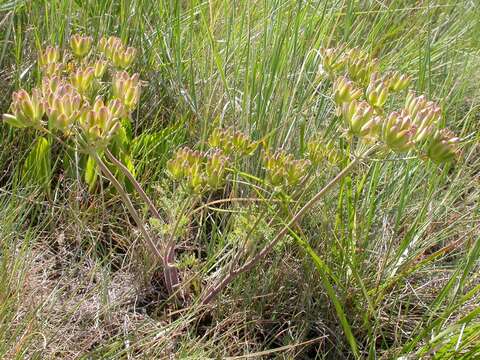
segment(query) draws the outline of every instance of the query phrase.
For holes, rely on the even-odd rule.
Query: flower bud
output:
[[[372,74],[377,70],[378,66],[378,59],[371,59],[367,53],[356,48],[350,50],[347,54],[347,70],[350,78],[360,84],[364,85],[368,84]]]
[[[44,51],[39,53],[39,65],[42,73],[48,76],[52,76],[61,72],[63,68],[63,64],[59,63],[60,57],[60,51],[58,47],[48,46]]]
[[[399,92],[405,90],[410,85],[411,81],[411,77],[407,75],[403,74],[401,74],[398,72],[390,72],[386,77],[385,81],[388,85],[389,90],[393,92]]]
[[[104,53],[107,58],[111,61],[113,60],[113,55],[117,50],[118,48],[122,48],[123,46],[122,42],[120,38],[113,36],[111,36],[107,39],[103,37],[102,37],[99,42],[99,48],[102,53]]]
[[[107,62],[103,60],[97,60],[94,65],[94,77],[98,79],[101,79],[103,76],[106,70],[107,64]]]
[[[321,48],[320,53],[322,62],[322,66],[325,71],[328,75],[332,76],[336,74],[344,68],[345,64],[345,59],[341,53],[343,49],[339,48]]]
[[[114,115],[108,106],[106,106],[101,99],[97,99],[94,104],[91,110],[85,108],[80,117],[80,125],[84,132],[87,142],[91,145],[97,147],[103,147],[107,145],[109,141],[117,132],[120,127],[120,123],[119,118]]]
[[[345,103],[351,102],[351,101],[360,97],[361,95],[361,90],[355,88],[353,82],[342,76],[342,77],[337,78],[333,85],[334,91],[334,100],[337,105],[341,106]]]
[[[84,58],[90,51],[92,45],[93,39],[91,36],[82,36],[79,34],[75,34],[71,36],[70,40],[70,44],[73,54],[79,58]]]
[[[226,165],[228,158],[223,155],[221,151],[217,149],[209,156],[207,158],[205,165],[206,180],[206,184],[212,189],[217,189],[223,186],[225,179]]]
[[[258,146],[258,143],[253,141],[245,134],[239,131],[236,131],[232,128],[223,129],[215,128],[208,140],[208,144],[213,148],[217,148],[221,150],[224,154],[228,155],[239,156],[251,156]]]
[[[427,146],[427,156],[434,162],[438,164],[454,160],[458,152],[457,146],[460,141],[460,139],[453,134],[454,133],[447,129],[443,129],[441,130],[437,130],[430,139]]]
[[[406,99],[405,108],[406,111],[408,115],[409,115],[413,118],[416,116],[419,111],[425,108],[429,105],[427,100],[425,96],[423,95],[416,97],[414,92],[410,91],[407,95]]]
[[[373,122],[374,110],[367,102],[363,101],[351,100],[353,101],[349,103],[345,103],[342,108],[343,117],[347,125],[350,132],[354,135],[362,137],[368,135],[372,130],[373,126]]]
[[[4,121],[13,126],[22,128],[31,126],[34,127],[40,127],[42,118],[45,112],[45,103],[40,90],[33,88],[31,96],[23,89],[13,93],[11,107],[13,114],[5,114],[3,117]]]
[[[389,94],[388,85],[384,82],[380,80],[376,80],[376,76],[373,76],[371,82],[367,88],[366,93],[367,100],[370,105],[376,109],[382,109],[385,104]]]
[[[93,67],[88,67],[84,69],[79,68],[72,74],[70,79],[73,86],[77,89],[79,93],[85,96],[90,95],[92,88],[94,77],[94,73],[95,71]]]
[[[60,130],[68,134],[70,128],[80,115],[81,104],[82,102],[80,94],[71,86],[67,85],[58,85],[48,98],[48,102],[47,115],[48,115],[50,128]]]
[[[57,63],[60,59],[60,51],[58,47],[56,47],[48,46],[45,50],[44,52],[40,52],[39,59],[39,64],[42,68],[43,67],[48,65]]]
[[[134,109],[138,103],[140,96],[140,86],[139,75],[135,74],[130,77],[127,72],[123,71],[124,72],[117,72],[114,77],[112,84],[112,88],[113,96],[117,99],[121,101],[126,107],[130,111]]]
[[[307,144],[308,158],[313,166],[319,166],[325,160],[332,164],[336,164],[340,160],[341,156],[337,149],[331,140],[326,141],[324,137],[319,135],[315,135],[311,140],[309,140]]]
[[[271,155],[266,153],[264,156],[264,165],[268,180],[272,186],[295,186],[299,184],[306,175],[307,169],[310,165],[310,161],[305,159],[299,160],[295,160],[291,154],[287,154],[284,150],[280,150]]]
[[[133,62],[135,58],[136,50],[136,49],[132,47],[128,47],[126,50],[123,46],[120,46],[114,49],[112,56],[112,62],[114,66],[121,69],[125,69],[129,67]]]
[[[388,117],[383,125],[382,134],[382,138],[388,147],[395,152],[404,152],[410,150],[414,145],[413,139],[415,135],[416,129],[412,122],[410,117],[404,112],[401,113],[397,112],[392,112]]]
[[[427,138],[430,135],[434,128],[438,126],[441,116],[441,109],[438,107],[430,106],[419,111],[413,119],[413,122],[417,128],[415,136],[415,142],[421,142]]]

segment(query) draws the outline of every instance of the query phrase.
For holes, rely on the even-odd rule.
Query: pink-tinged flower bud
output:
[[[113,61],[113,56],[117,49],[122,48],[124,47],[120,38],[114,36],[110,36],[108,39],[104,38],[104,37],[100,39],[99,44],[99,50],[106,56],[108,60]]]
[[[385,81],[388,85],[390,91],[395,92],[399,92],[404,90],[407,89],[411,82],[411,77],[407,75],[403,74],[401,74],[398,72],[390,72],[386,77]]]
[[[64,68],[64,65],[61,63],[52,63],[46,65],[41,68],[42,73],[47,76],[56,76],[61,74]]]
[[[4,121],[15,127],[40,127],[41,125],[42,118],[45,112],[45,103],[41,94],[41,91],[33,88],[31,96],[23,89],[13,93],[11,107],[13,114],[5,114],[3,117]]]
[[[91,36],[82,36],[79,34],[75,34],[71,36],[70,40],[70,44],[73,54],[79,58],[83,58],[89,54],[92,45],[93,39]]]
[[[102,98],[98,97],[95,101],[92,108],[94,112],[98,112],[101,108],[105,107],[105,104]]]
[[[103,60],[97,60],[94,65],[94,74],[95,78],[101,79],[104,75],[107,67],[107,62]]]
[[[103,53],[105,53],[107,46],[107,39],[105,37],[101,37],[98,43],[98,50]]]
[[[129,67],[133,62],[135,58],[136,50],[136,49],[132,47],[128,47],[126,50],[123,46],[119,46],[113,51],[112,58],[112,62],[114,66],[121,69],[125,69]]]
[[[427,156],[434,162],[438,164],[454,160],[458,152],[458,144],[461,140],[453,134],[454,133],[447,129],[443,129],[441,130],[437,130],[431,137],[427,145]]]
[[[419,111],[427,107],[428,103],[426,97],[423,95],[416,97],[414,92],[410,91],[407,95],[406,99],[405,108],[406,112],[413,118],[416,116]]]
[[[92,88],[94,77],[94,67],[88,67],[84,69],[79,68],[72,74],[70,80],[73,86],[77,89],[79,93],[85,96],[90,95]]]
[[[388,117],[383,125],[382,134],[382,138],[388,147],[395,152],[404,152],[410,150],[414,145],[413,139],[415,135],[416,129],[412,122],[410,117],[404,112],[401,113],[397,112],[392,112]]]
[[[376,77],[372,77],[372,79],[366,91],[366,95],[368,103],[372,106],[377,109],[382,109],[385,104],[389,94],[388,85],[384,82],[380,80],[376,80]]]
[[[354,135],[362,137],[368,135],[372,129],[372,125],[371,121],[374,114],[374,110],[367,102],[363,101],[352,100],[352,102],[344,104],[342,108],[343,117],[347,125],[350,132]]]
[[[117,99],[113,99],[109,101],[108,106],[109,109],[113,116],[120,119],[128,116],[127,112],[124,105]]]
[[[328,75],[332,76],[336,74],[344,68],[346,60],[342,53],[344,48],[321,48],[320,53],[322,62],[322,66],[325,71]]]
[[[82,104],[82,100],[80,95],[70,84],[57,84],[53,80],[50,85],[54,88],[54,92],[50,93],[47,103],[48,103],[47,113],[50,128],[60,130],[67,134],[68,134],[72,126],[77,120],[79,118]]]
[[[441,108],[434,106],[429,106],[419,111],[413,119],[414,124],[418,128],[415,137],[415,142],[419,143],[426,139],[431,133],[438,125],[441,117]]]
[[[353,48],[346,54],[347,60],[347,69],[349,77],[353,80],[363,85],[367,85],[371,77],[372,73],[376,72],[378,68],[378,59],[371,59],[369,55],[365,52],[357,48]]]
[[[131,77],[124,71],[115,74],[112,84],[112,88],[113,96],[117,99],[121,101],[129,111],[134,109],[138,103],[140,96],[140,88],[139,75],[135,74]]]
[[[345,77],[340,77],[336,79],[333,85],[334,91],[334,100],[337,105],[341,106],[345,103],[351,102],[351,101],[360,97],[361,95],[361,90],[355,88],[353,83]]]
[[[45,51],[39,53],[39,61],[40,71],[47,76],[52,76],[58,74],[60,74],[63,69],[63,64],[59,62],[60,58],[60,50],[56,47],[48,46]]]
[[[39,59],[39,65],[42,67],[53,64],[58,63],[60,59],[60,51],[58,47],[55,47],[49,46],[42,52],[40,52]]]
[[[101,99],[97,99],[92,108],[92,110],[84,109],[80,116],[80,125],[84,133],[86,141],[90,146],[97,148],[102,148],[108,145],[109,141],[117,132],[120,126],[119,118],[115,117],[107,106],[106,107]]]
[[[52,94],[56,92],[60,85],[64,84],[63,83],[60,77],[56,76],[52,77],[44,77],[42,80],[42,94],[45,99],[46,99]]]

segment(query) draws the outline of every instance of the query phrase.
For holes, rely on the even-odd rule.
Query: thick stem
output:
[[[209,303],[231,282],[239,275],[250,270],[261,260],[266,257],[278,242],[280,240],[288,233],[289,229],[300,221],[307,211],[311,208],[332,188],[351,171],[361,158],[365,157],[372,153],[377,148],[374,145],[359,157],[357,157],[340,172],[301,208],[273,239],[260,251],[256,255],[246,262],[240,267],[236,269],[232,269],[218,284],[208,289],[200,302],[204,305]]]
[[[93,152],[92,155],[95,159],[104,175],[107,177],[116,189],[122,198],[124,203],[137,224],[147,244],[150,249],[160,260],[163,265],[164,261],[161,253],[158,249],[153,240],[150,236],[144,225],[144,223],[136,210],[127,194],[125,192],[122,186],[101,159],[96,152]]]

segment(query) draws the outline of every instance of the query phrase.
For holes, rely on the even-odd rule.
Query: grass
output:
[[[452,166],[438,166],[407,155],[378,156],[360,164],[317,204],[259,265],[237,277],[209,306],[200,306],[198,298],[207,285],[217,282],[226,266],[239,255],[248,226],[260,215],[249,237],[257,240],[254,249],[275,236],[287,220],[275,215],[275,203],[252,185],[262,183],[266,173],[255,155],[242,165],[250,177],[239,176],[235,186],[240,197],[264,198],[265,206],[253,202],[204,205],[230,195],[220,193],[184,206],[195,214],[177,245],[184,278],[193,278],[185,290],[191,300],[184,305],[167,298],[160,271],[152,267],[150,254],[144,249],[139,232],[115,191],[91,193],[66,176],[56,176],[49,195],[21,181],[21,168],[35,137],[33,131],[21,131],[0,124],[0,267],[0,358],[125,358],[152,359],[173,357],[183,359],[226,358],[385,358],[475,359],[480,355],[479,322],[480,286],[478,275],[480,244],[478,113],[479,10],[469,1],[437,0],[424,1],[268,0],[256,1],[36,0],[0,2],[0,63],[1,113],[7,112],[12,92],[20,86],[30,88],[41,79],[36,67],[36,51],[46,44],[67,45],[70,34],[117,35],[140,50],[135,69],[145,81],[140,105],[132,117],[134,139],[131,151],[139,180],[164,216],[175,224],[186,200],[165,174],[165,163],[183,145],[203,150],[214,127],[234,126],[271,147],[286,149],[301,158],[312,135],[320,131],[336,141],[340,135],[328,84],[319,74],[319,47],[345,43],[350,47],[358,46],[379,57],[381,70],[397,69],[414,77],[412,88],[441,103],[446,124],[464,139],[460,160]],[[339,171],[337,167],[325,165],[299,200],[283,211],[294,214]],[[142,200],[132,197],[138,209]],[[272,217],[279,225],[267,224]]]

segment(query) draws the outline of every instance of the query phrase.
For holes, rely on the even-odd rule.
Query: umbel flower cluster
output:
[[[222,187],[226,179],[226,168],[228,157],[223,154],[221,150],[216,149],[210,153],[198,151],[185,147],[176,152],[173,158],[167,162],[167,171],[172,179],[180,182],[186,186],[186,190],[198,194],[208,190],[214,190]]]
[[[294,187],[298,185],[305,178],[310,162],[308,159],[294,159],[293,155],[289,154],[282,150],[279,150],[272,154],[265,153],[264,158],[264,164],[268,180],[273,186]]]
[[[453,160],[458,152],[458,143],[460,139],[449,130],[440,128],[442,113],[439,105],[432,101],[428,101],[424,95],[417,96],[412,90],[406,94],[404,108],[397,111],[387,112],[387,105],[390,98],[395,94],[400,94],[408,89],[411,80],[409,76],[395,72],[380,74],[378,60],[370,57],[367,53],[356,48],[347,51],[342,47],[321,50],[322,63],[323,71],[333,80],[333,99],[336,105],[337,112],[343,119],[347,130],[350,135],[358,137],[366,141],[378,141],[384,144],[391,150],[398,153],[414,150],[423,157],[427,157],[436,163],[441,163]]]
[[[196,151],[186,148],[181,148],[167,164],[167,170],[173,180],[185,183],[187,189],[199,192],[221,188],[226,183],[228,171],[234,170],[233,166],[240,164],[233,164],[232,168],[226,168],[227,163],[233,159],[239,160],[252,155],[258,148],[260,143],[251,139],[247,134],[237,131],[230,127],[225,129],[215,128],[208,139],[209,151],[205,152]],[[305,178],[311,163],[309,159],[294,159],[293,155],[283,150],[279,150],[272,153],[267,149],[263,149],[262,164],[266,174],[266,179],[271,186],[284,189],[296,186]],[[318,152],[317,157],[321,156]]]
[[[141,85],[138,74],[131,75],[126,71],[132,64],[135,58],[136,50],[131,47],[126,47],[118,37],[101,38],[95,48],[92,37],[76,34],[70,37],[70,51],[62,51],[57,47],[48,46],[40,52],[38,62],[42,77],[41,87],[33,89],[30,93],[23,89],[13,93],[10,113],[3,116],[5,122],[15,127],[22,128],[30,127],[39,130],[46,130],[59,133],[68,138],[76,134],[89,149],[100,149],[107,146],[120,129],[122,119],[128,118],[139,102]]]
[[[229,156],[233,155],[244,156],[248,156],[252,155],[257,148],[259,143],[253,141],[245,134],[230,127],[226,129],[215,128],[209,138],[208,141],[209,147],[219,149],[224,153]]]

